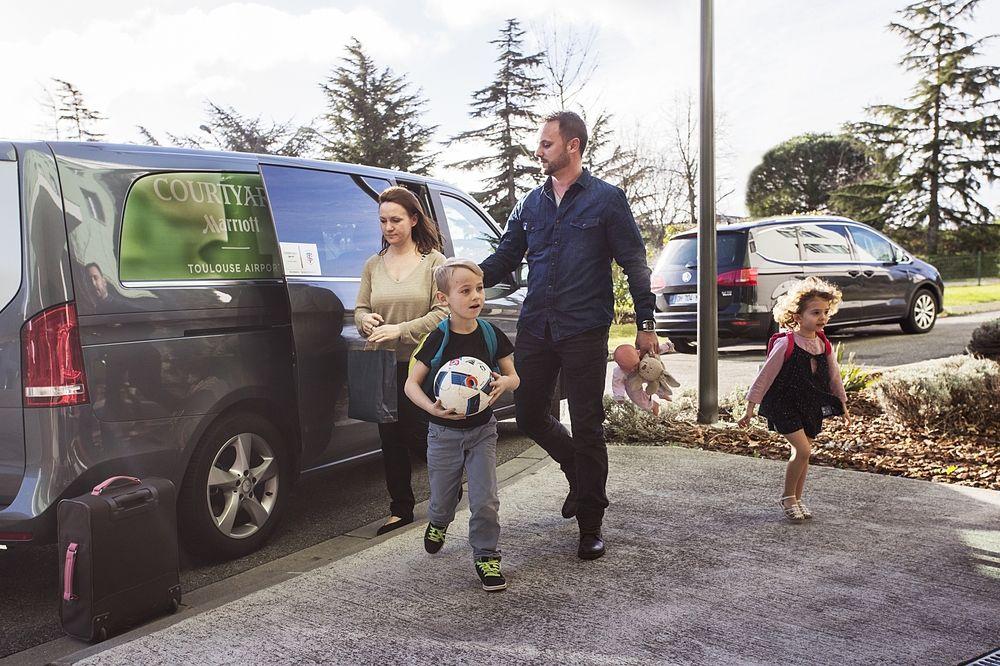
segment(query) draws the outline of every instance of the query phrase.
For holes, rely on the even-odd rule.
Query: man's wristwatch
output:
[[[639,328],[640,331],[649,332],[655,332],[655,320],[651,319],[640,321]]]

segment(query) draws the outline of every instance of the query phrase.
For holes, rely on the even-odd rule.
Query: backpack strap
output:
[[[495,329],[491,323],[485,320],[476,318],[484,338],[490,360],[489,365],[495,372],[499,372],[499,368],[497,360],[498,340]]]
[[[787,361],[791,357],[794,350],[795,344],[794,335],[794,331],[789,331],[787,334],[787,344],[786,348],[784,352],[784,361]]]
[[[435,329],[441,330],[443,334],[442,342],[430,362],[428,375],[423,384],[425,390],[431,388],[434,378],[441,366],[442,362],[442,357],[450,336],[449,318],[445,318]],[[416,362],[416,355],[424,346],[433,331],[425,336],[414,350],[409,363],[408,370],[411,371]]]
[[[819,330],[821,331],[817,331],[818,336],[823,340],[825,348],[825,354],[828,355],[832,354],[833,352],[832,346],[830,342],[823,331]]]

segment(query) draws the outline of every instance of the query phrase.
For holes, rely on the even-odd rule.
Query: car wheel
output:
[[[697,347],[691,339],[681,338],[671,338],[671,340],[675,346],[676,352],[686,354],[697,354]]]
[[[258,549],[274,530],[289,491],[290,475],[288,452],[279,430],[260,415],[242,412],[225,416],[210,427],[202,439],[190,463],[178,497],[179,526],[184,543],[190,551],[211,559],[232,559],[244,556]]]
[[[916,293],[910,305],[907,317],[899,323],[904,332],[914,334],[928,333],[935,326],[937,315],[937,305],[934,295],[926,289],[920,289]]]

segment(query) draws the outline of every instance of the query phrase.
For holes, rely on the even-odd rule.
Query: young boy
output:
[[[500,329],[485,321],[477,319],[484,305],[483,271],[471,260],[452,258],[434,270],[436,298],[449,307],[448,341],[440,359],[442,367],[450,360],[463,356],[476,357],[492,367],[499,367],[500,373],[494,372],[488,407],[478,414],[466,416],[445,408],[433,397],[432,381],[427,381],[433,360],[445,337],[441,327],[432,331],[415,351],[414,359],[404,390],[411,401],[430,414],[427,457],[431,493],[428,525],[424,537],[424,546],[428,553],[436,553],[442,548],[448,526],[453,521],[461,487],[463,466],[468,476],[470,509],[469,542],[473,549],[474,566],[485,591],[505,590],[507,583],[500,570],[498,499],[496,472],[497,423],[490,406],[504,393],[516,389],[519,383],[513,361],[513,345]],[[496,338],[495,354],[491,356],[483,326],[491,326]]]

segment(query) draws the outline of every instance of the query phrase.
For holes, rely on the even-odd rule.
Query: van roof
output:
[[[169,146],[152,146],[140,144],[93,142],[42,141],[38,142],[0,140],[0,154],[5,146],[15,148],[18,144],[43,143],[55,150],[62,146],[69,146],[101,152],[165,154],[215,156],[224,158],[253,159],[259,163],[297,166],[327,170],[342,168],[369,175],[414,180],[451,189],[458,189],[453,184],[426,176],[395,170],[371,166],[297,157],[282,156],[267,154],[230,151],[207,150],[198,148]]]

